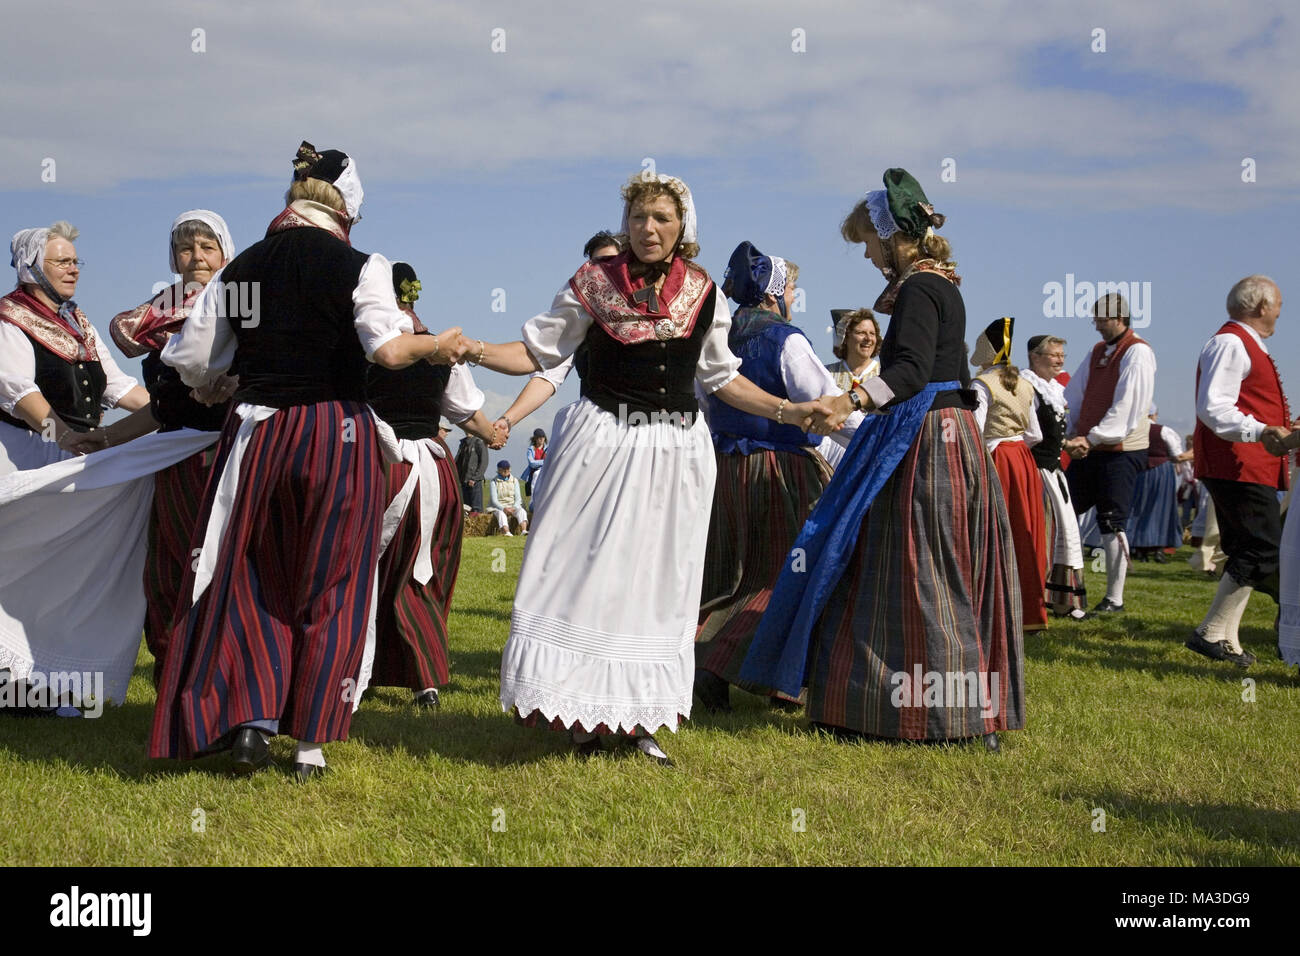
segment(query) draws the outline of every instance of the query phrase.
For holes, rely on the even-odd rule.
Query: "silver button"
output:
[[[666,389],[664,387],[660,387],[658,390],[660,394],[664,394],[666,393]]]
[[[660,364],[658,367],[658,371],[662,372],[666,370],[666,366],[664,364]]]
[[[83,386],[87,386],[89,384],[88,380],[83,379],[82,382]]]

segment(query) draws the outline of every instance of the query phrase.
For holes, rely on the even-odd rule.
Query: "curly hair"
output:
[[[875,346],[871,354],[873,358],[879,355],[883,344],[883,338],[879,323],[873,311],[869,308],[860,308],[849,313],[844,317],[845,325],[845,341],[856,326],[865,321],[869,321],[873,325],[876,336]],[[846,359],[847,347],[843,342],[838,345],[833,345],[832,351],[835,356],[842,360]]]
[[[881,242],[887,262],[901,275],[918,259],[931,258],[948,267],[955,267],[951,245],[945,237],[931,233],[919,239],[909,238],[900,231],[895,233],[889,240]],[[865,243],[871,235],[879,235],[871,218],[865,197],[857,203],[842,222],[840,232],[845,241],[852,243]]]
[[[668,184],[655,180],[643,180],[639,178],[634,178],[621,188],[621,193],[629,211],[638,202],[649,202],[662,196],[670,197],[680,219],[684,225],[685,212],[681,197]],[[699,244],[694,242],[682,242],[680,233],[674,254],[686,260],[693,260],[700,252]]]

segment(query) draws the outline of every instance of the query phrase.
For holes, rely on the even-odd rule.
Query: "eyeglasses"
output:
[[[85,260],[77,258],[64,257],[66,258],[46,259],[45,266],[53,266],[57,268],[61,271],[67,271],[74,267],[79,269],[85,266]]]

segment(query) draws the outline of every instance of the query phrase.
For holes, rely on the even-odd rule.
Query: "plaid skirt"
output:
[[[831,477],[830,466],[815,452],[805,454],[789,451],[761,450],[749,455],[717,453],[718,472],[711,514],[695,652],[696,666],[752,693],[771,696],[778,692],[740,679],[739,672],[776,581],[804,523]]]
[[[1022,608],[1014,550],[1001,486],[971,411],[944,408],[926,414],[921,432],[863,519],[854,552],[818,622],[809,651],[807,714],[810,720],[881,737],[941,741],[1024,727]]]

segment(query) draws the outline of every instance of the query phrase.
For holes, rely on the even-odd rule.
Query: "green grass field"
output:
[[[1241,636],[1260,661],[1247,672],[1195,656],[1181,643],[1212,597],[1214,583],[1186,568],[1184,551],[1171,565],[1137,564],[1125,600],[1136,613],[1053,628],[1026,638],[1028,729],[1003,735],[1000,755],[977,748],[839,743],[810,731],[802,715],[772,713],[761,700],[734,692],[735,713],[713,720],[702,714],[675,734],[660,735],[678,767],[662,769],[627,751],[580,762],[560,735],[518,727],[497,704],[497,675],[524,538],[467,538],[453,617],[453,681],[436,716],[416,711],[406,690],[382,689],[356,715],[350,741],[326,747],[332,773],[303,787],[290,777],[291,746],[275,741],[276,768],[247,779],[229,777],[225,755],[189,764],[149,761],[144,749],[154,698],[143,648],[127,702],[96,720],[0,720],[0,864],[86,865],[751,864],[1235,865],[1300,863],[1300,681],[1275,658],[1272,601],[1253,595]],[[1088,573],[1092,603],[1102,596],[1102,577]]]

